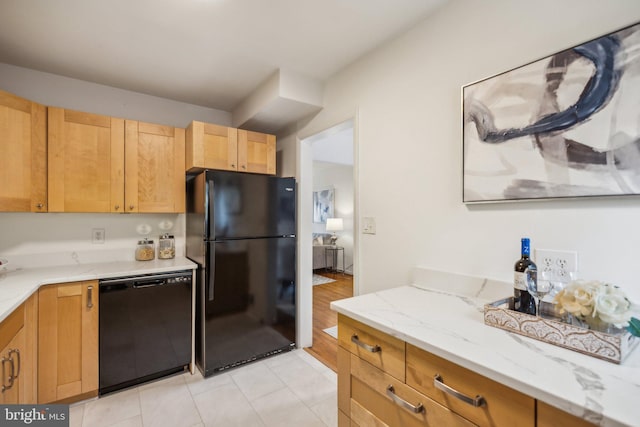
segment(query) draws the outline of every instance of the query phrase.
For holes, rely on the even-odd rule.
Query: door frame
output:
[[[313,164],[312,149],[313,143],[347,127],[353,127],[353,147],[354,153],[353,174],[354,196],[353,205],[354,209],[353,284],[353,296],[359,295],[360,261],[360,221],[359,217],[360,203],[359,172],[358,112],[351,116],[335,123],[322,130],[304,138],[297,138],[297,167],[296,171],[298,183],[297,202],[298,222],[297,226],[298,248],[297,270],[298,274],[298,280],[297,346],[300,348],[313,346],[313,307],[312,274],[313,269],[312,238],[312,221]]]

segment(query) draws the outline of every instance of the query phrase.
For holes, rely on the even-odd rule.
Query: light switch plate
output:
[[[365,234],[370,234],[375,235],[376,233],[376,229],[375,218],[371,217],[363,217],[362,220],[362,233]]]

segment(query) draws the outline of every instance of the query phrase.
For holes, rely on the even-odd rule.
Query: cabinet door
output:
[[[64,400],[71,401],[74,397],[83,398],[97,395],[98,379],[98,281],[89,281],[45,286],[39,290],[38,369],[38,402],[42,404]]]
[[[0,91],[0,145],[2,152],[0,156],[0,211],[47,212],[47,174],[46,107],[16,96],[6,92]]]
[[[185,133],[184,129],[135,121],[126,120],[125,186],[126,212],[184,212],[185,208]]]
[[[248,131],[239,129],[238,132],[238,170],[242,172],[249,172],[276,175],[276,139],[274,135]]]
[[[1,377],[0,392],[0,403],[5,404],[16,404],[21,402],[20,395],[20,378],[23,367],[20,353],[24,351],[25,347],[24,324],[24,305],[21,305],[8,316],[0,325],[0,362],[0,373]]]
[[[21,389],[22,385],[23,369],[21,357],[25,346],[25,334],[23,329],[20,329],[4,349],[1,350],[0,355],[2,378],[2,387],[0,395],[0,404],[13,404],[26,403],[21,398],[23,393]]]
[[[186,130],[186,171],[199,171],[205,169],[230,170],[234,171],[238,170],[237,129],[223,126],[194,121],[189,126]]]
[[[92,114],[50,107],[48,111],[48,191],[50,212],[122,212],[124,201],[124,120]]]

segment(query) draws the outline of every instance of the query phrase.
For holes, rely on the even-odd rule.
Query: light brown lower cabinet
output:
[[[10,314],[0,325],[0,368],[2,383],[0,387],[0,404],[28,404],[36,402],[36,356],[35,352],[36,330],[36,319],[37,295],[34,295]]]
[[[98,395],[98,281],[85,281],[44,286],[39,289],[38,332],[38,403],[63,402],[67,403]]]
[[[595,425],[580,418],[556,408],[543,402],[539,401],[537,403],[537,427],[556,427],[560,426],[565,427],[591,427]]]
[[[592,425],[583,420],[538,401],[533,398],[435,355],[404,342],[387,334],[340,314],[338,320],[338,427],[359,426],[422,426],[545,427],[558,426],[575,427]]]

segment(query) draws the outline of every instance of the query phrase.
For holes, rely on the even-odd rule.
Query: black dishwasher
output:
[[[99,288],[99,395],[104,394],[186,370],[191,360],[192,339],[191,328],[192,271],[181,271],[169,273],[142,275],[100,280]]]

